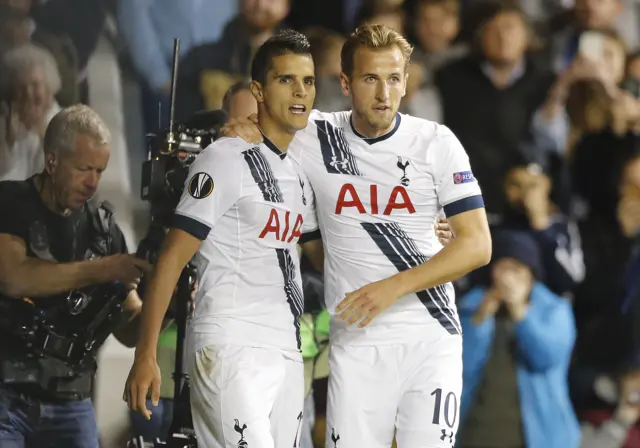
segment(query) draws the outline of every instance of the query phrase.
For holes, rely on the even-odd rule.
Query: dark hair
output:
[[[252,61],[251,74],[252,79],[263,84],[265,83],[268,71],[271,69],[272,58],[286,54],[311,55],[311,47],[307,38],[304,34],[291,30],[284,30],[268,39],[257,51]]]
[[[225,94],[223,98],[223,103],[222,108],[225,112],[229,113],[230,104],[232,97],[237,93],[245,90],[251,92],[251,83],[248,81],[239,81],[230,87]]]

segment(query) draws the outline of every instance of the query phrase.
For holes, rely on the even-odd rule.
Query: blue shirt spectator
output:
[[[464,335],[463,366],[463,392],[461,400],[461,427],[460,444],[463,448],[480,446],[476,440],[482,440],[482,447],[490,447],[494,436],[497,446],[522,446],[558,448],[577,448],[580,442],[580,429],[569,398],[567,378],[568,368],[576,335],[574,319],[570,303],[552,292],[538,280],[542,273],[542,261],[538,245],[530,233],[502,230],[494,235],[494,257],[492,265],[492,282],[490,287],[473,289],[461,299],[459,306]]]

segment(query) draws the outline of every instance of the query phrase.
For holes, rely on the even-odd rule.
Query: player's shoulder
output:
[[[335,128],[344,128],[349,125],[350,121],[351,111],[331,112],[323,112],[316,109],[313,109],[310,114],[308,124],[304,131],[310,131],[317,134],[317,130],[320,126],[324,131],[327,126]]]
[[[233,138],[227,137],[222,137],[213,142],[208,146],[197,156],[196,160],[201,164],[219,163],[224,162],[228,164],[241,160],[243,156],[243,152],[259,145],[249,143],[238,137]]]
[[[437,122],[405,114],[400,114],[401,122],[400,129],[402,134],[409,135],[416,135],[429,142],[454,136],[453,132],[446,126]]]

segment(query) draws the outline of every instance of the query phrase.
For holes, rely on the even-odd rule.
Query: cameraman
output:
[[[141,303],[135,289],[142,274],[149,269],[148,263],[126,253],[124,237],[106,206],[95,207],[89,202],[97,190],[102,172],[106,169],[110,152],[110,134],[100,117],[88,106],[78,105],[62,110],[49,123],[44,138],[45,171],[24,181],[0,181],[0,301],[9,311],[8,321],[18,321],[22,311],[31,304],[34,312],[46,312],[56,322],[63,316],[81,311],[89,299],[73,301],[67,299],[69,292],[92,285],[119,282],[126,285],[129,293],[124,303],[123,322],[115,335],[124,345],[133,346],[137,335],[134,323],[141,308]],[[95,448],[99,447],[97,427],[91,399],[95,362],[79,372],[69,369],[62,363],[50,358],[26,358],[26,347],[10,327],[0,326],[0,444],[3,448],[16,447],[36,447]]]

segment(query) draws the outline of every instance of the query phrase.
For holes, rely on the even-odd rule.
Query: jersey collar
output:
[[[362,135],[357,131],[353,125],[352,118],[350,116],[350,123],[353,133],[360,138],[370,145],[383,141],[393,136],[399,128],[401,121],[401,117],[400,113],[396,113],[396,117],[394,127],[387,133],[378,137],[369,138]]]
[[[263,137],[263,142],[268,148],[282,159],[286,158],[287,154],[287,153],[282,151],[271,141],[261,132]]]

